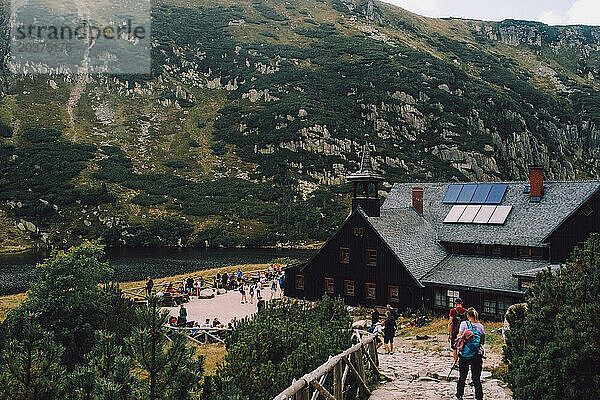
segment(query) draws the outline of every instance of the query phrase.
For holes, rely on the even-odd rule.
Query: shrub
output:
[[[164,162],[163,161],[163,165],[167,167],[178,169],[179,168],[188,168],[189,166],[190,165],[186,162],[182,160],[169,160]]]
[[[167,197],[159,195],[153,195],[139,194],[134,197],[131,201],[131,203],[136,204],[142,206],[153,206],[161,204],[167,202]]]
[[[7,138],[8,138],[12,137],[13,133],[13,128],[9,126],[4,124],[0,124],[0,137]]]
[[[600,292],[600,235],[594,234],[585,243],[583,249],[576,249],[573,253],[570,261],[565,267],[554,273],[547,271],[538,274],[528,294],[526,308],[518,307],[506,316],[511,328],[506,334],[506,344],[504,348],[504,360],[508,367],[508,381],[515,399],[596,399],[600,390],[600,380],[598,374],[600,367],[600,319],[599,315],[600,303],[598,296]]]
[[[28,128],[23,132],[23,136],[28,140],[33,143],[43,143],[52,142],[56,140],[57,138],[61,136],[61,132],[55,129],[47,128]]]
[[[342,299],[333,299],[326,296],[313,306],[309,303],[285,301],[267,304],[265,308],[249,319],[242,320],[226,340],[227,353],[224,364],[218,367],[217,376],[223,380],[228,380],[252,400],[271,399],[302,375],[311,371],[326,361],[329,356],[340,353],[351,346],[351,321]]]

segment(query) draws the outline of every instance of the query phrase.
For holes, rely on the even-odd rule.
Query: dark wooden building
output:
[[[511,304],[522,301],[525,293],[536,272],[565,262],[574,247],[586,240],[592,232],[600,232],[600,181],[545,181],[540,167],[531,167],[530,182],[395,184],[381,207],[377,187],[383,179],[374,172],[367,146],[361,161],[360,171],[347,177],[354,185],[353,210],[336,234],[332,236],[309,262],[286,269],[286,295],[314,300],[326,294],[343,296],[348,305],[383,306],[389,303],[401,309],[422,307],[447,312],[456,297],[461,297],[466,305],[475,307],[487,318],[500,318]]]

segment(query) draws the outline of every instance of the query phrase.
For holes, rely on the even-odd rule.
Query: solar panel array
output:
[[[483,224],[500,225],[504,224],[513,206],[481,205],[456,205],[453,206],[444,220],[444,223],[455,223],[478,224]]]
[[[485,183],[480,184],[451,184],[448,188],[442,203],[449,204],[501,204],[503,198],[508,186],[507,184]]]

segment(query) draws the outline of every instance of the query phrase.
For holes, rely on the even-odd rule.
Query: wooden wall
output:
[[[314,300],[320,298],[325,292],[325,278],[334,278],[334,296],[343,296],[347,305],[383,306],[389,303],[402,310],[408,308],[417,308],[422,306],[422,294],[419,286],[389,248],[372,228],[361,214],[356,211],[346,222],[334,236],[328,241],[314,258],[303,268],[286,271],[286,294],[294,297]],[[354,280],[355,296],[347,296],[344,292],[344,280]],[[367,250],[377,250],[377,266],[367,266]],[[366,299],[366,283],[376,283],[376,299]],[[305,288],[303,292],[295,289],[295,274],[300,274],[304,276]],[[340,248],[350,248],[350,258],[348,264],[340,262]],[[389,295],[389,286],[399,286],[399,300],[395,302],[391,301]],[[355,227],[359,233],[355,236]]]

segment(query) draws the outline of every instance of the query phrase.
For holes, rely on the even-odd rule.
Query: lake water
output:
[[[148,276],[155,278],[187,273],[199,270],[232,265],[267,263],[276,258],[286,257],[306,262],[317,250],[279,249],[178,249],[128,249],[108,250],[107,255],[110,266],[115,270],[114,280],[121,282],[143,280]],[[0,255],[0,295],[19,293],[27,290],[31,281],[35,278],[33,270],[36,263],[42,261],[47,254],[39,253],[21,254]]]

